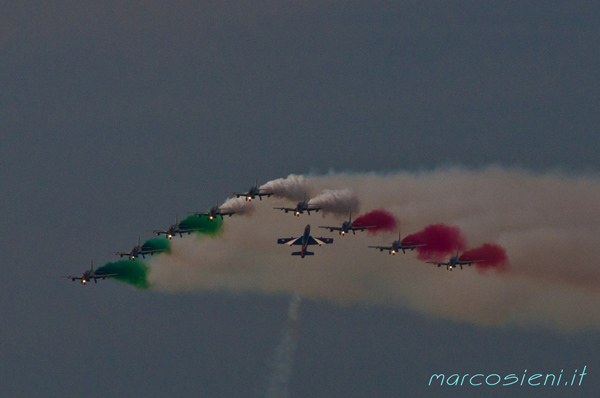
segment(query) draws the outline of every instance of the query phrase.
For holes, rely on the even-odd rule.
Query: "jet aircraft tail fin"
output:
[[[302,254],[302,252],[294,252],[293,251],[292,256],[301,256]],[[305,256],[308,255],[314,255],[314,252],[305,252],[304,254]]]

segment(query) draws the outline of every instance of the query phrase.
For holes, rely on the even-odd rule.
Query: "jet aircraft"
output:
[[[317,206],[311,205],[306,202],[306,194],[304,200],[305,201],[298,202],[295,208],[279,207],[274,207],[274,209],[284,210],[286,214],[289,211],[293,211],[295,216],[299,216],[301,213],[302,215],[305,210],[310,216],[310,211],[314,211],[317,212],[323,208]]]
[[[401,240],[400,231],[399,232],[399,236],[398,240],[393,241],[391,246],[367,246],[370,248],[374,248],[379,249],[382,253],[382,251],[387,250],[390,254],[394,255],[401,250],[404,253],[406,253],[406,250],[413,250],[418,247],[425,246],[425,244],[419,244],[413,245],[409,242],[405,242],[409,244],[404,245]]]
[[[363,231],[370,228],[374,228],[377,226],[353,226],[351,217],[350,213],[349,221],[345,221],[343,222],[341,227],[321,226],[318,227],[328,229],[332,232],[335,230],[339,231],[339,234],[343,236],[351,231],[355,236],[355,231]]]
[[[265,190],[258,187],[258,183],[256,178],[255,185],[255,186],[249,188],[248,192],[240,193],[235,192],[231,194],[234,195],[238,198],[242,196],[244,196],[246,200],[246,201],[250,201],[256,197],[258,196],[260,201],[261,199],[262,201],[262,196],[266,196],[269,197],[275,193],[273,192],[265,191]]]
[[[456,256],[451,257],[448,262],[438,262],[428,261],[425,263],[430,263],[435,264],[439,267],[444,264],[447,268],[447,270],[451,270],[450,271],[458,266],[462,269],[463,269],[463,265],[467,265],[469,266],[474,263],[481,262],[484,260],[479,260],[461,261],[460,258],[458,249],[457,248]]]
[[[199,217],[205,216],[212,220],[218,216],[220,216],[222,220],[224,218],[222,217],[226,215],[230,216],[236,213],[237,212],[222,210],[219,206],[219,205],[217,200],[217,205],[212,207],[211,208],[208,212],[194,212],[193,214],[197,215]]]
[[[96,274],[93,268],[93,261],[92,259],[90,269],[83,272],[82,276],[63,276],[63,278],[67,278],[73,281],[77,280],[81,280],[81,284],[85,285],[85,284],[93,279],[96,284],[98,278],[103,280],[107,277],[118,275],[116,273],[110,274]]]
[[[203,228],[193,228],[189,229],[185,228],[182,229],[179,225],[178,220],[176,215],[176,223],[172,225],[166,230],[153,230],[152,232],[159,236],[164,233],[169,240],[174,236],[179,234],[181,238],[184,233],[190,234],[197,231],[203,230]]]
[[[304,233],[301,237],[293,238],[281,238],[277,240],[277,244],[286,244],[289,246],[298,245],[302,246],[301,251],[292,253],[292,256],[300,255],[302,259],[307,255],[314,255],[314,253],[306,251],[309,245],[316,245],[329,244],[333,243],[333,238],[315,238],[310,235],[310,224],[305,227]]]
[[[129,259],[133,260],[137,257],[142,256],[145,260],[145,255],[149,254],[152,255],[155,253],[158,253],[166,250],[167,249],[145,250],[143,247],[140,242],[140,238],[138,236],[138,244],[132,248],[130,252],[119,252],[115,253],[120,256],[119,257],[127,256],[130,258]]]

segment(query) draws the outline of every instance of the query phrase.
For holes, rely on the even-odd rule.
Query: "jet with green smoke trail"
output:
[[[148,281],[148,275],[151,268],[142,261],[124,260],[119,262],[108,263],[97,269],[96,274],[100,273],[122,282],[130,284],[140,289],[147,289],[151,288],[151,284]]]
[[[151,241],[144,242],[146,243],[142,246],[140,242],[140,237],[138,237],[138,244],[131,249],[130,252],[119,252],[115,253],[120,257],[127,256],[133,261],[136,257],[141,257],[145,259],[145,255],[153,255],[156,253],[160,253],[168,249],[170,246],[164,247],[154,247],[154,245],[147,243]]]
[[[172,225],[166,230],[152,230],[158,237],[162,234],[167,235],[165,236],[169,239],[178,234],[182,237],[184,233],[189,235],[193,232],[197,232],[202,230],[204,228],[190,228],[185,226],[178,222],[177,215],[176,218],[176,223]]]
[[[95,283],[97,283],[97,279],[101,279],[103,280],[108,277],[117,276],[117,273],[110,273],[110,271],[104,270],[101,268],[95,271],[93,265],[93,258],[91,261],[91,266],[89,270],[85,270],[81,276],[64,276],[62,277],[70,279],[73,281],[77,280],[81,280],[81,284],[85,285],[89,281],[94,280]]]

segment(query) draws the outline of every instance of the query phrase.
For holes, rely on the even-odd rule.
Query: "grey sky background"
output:
[[[199,397],[257,397],[268,381],[267,361],[280,340],[290,296],[201,292],[173,294],[137,290],[111,280],[84,287],[58,277],[82,272],[93,256],[97,264],[115,260],[114,252],[131,249],[138,237],[151,238],[147,230],[169,226],[178,214],[207,209],[229,192],[293,173],[324,173],[329,170],[390,172],[462,165],[473,169],[495,164],[538,172],[557,170],[598,177],[599,63],[599,6],[592,2],[359,2],[355,1],[255,2],[150,2],[22,2],[0,5],[0,195],[2,199],[1,262],[0,392],[10,397]],[[516,396],[589,396],[600,388],[598,330],[569,336],[544,329],[486,328],[436,319],[401,309],[370,306],[342,306],[306,300],[300,304],[297,353],[289,386],[291,397]],[[426,387],[431,373],[548,373],[563,370],[569,375],[586,364],[588,373],[581,387]],[[577,267],[565,257],[565,267]]]

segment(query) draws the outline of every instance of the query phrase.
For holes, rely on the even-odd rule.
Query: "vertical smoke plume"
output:
[[[347,214],[353,212],[357,212],[359,207],[359,202],[358,198],[354,192],[348,189],[334,190],[325,189],[323,192],[314,198],[308,201],[309,206],[310,205],[321,207],[323,212],[327,213],[328,212],[340,214]]]
[[[304,176],[291,175],[286,178],[282,178],[270,181],[261,186],[260,189],[269,192],[273,192],[275,197],[283,198],[295,201],[300,201],[311,196],[311,187],[307,180]]]
[[[446,256],[454,253],[458,250],[464,250],[466,246],[466,240],[463,236],[461,230],[457,227],[444,224],[434,224],[426,227],[421,231],[407,236],[401,242],[407,245],[424,244],[426,246],[416,247],[418,254],[417,258],[424,261],[428,260],[435,261],[441,261]]]
[[[230,198],[223,203],[220,207],[223,210],[232,211],[239,215],[249,216],[253,214],[254,208],[250,202],[243,198]]]
[[[285,398],[289,396],[289,389],[288,385],[292,370],[297,344],[297,328],[298,310],[301,299],[300,294],[296,293],[293,296],[288,309],[288,317],[282,339],[275,351],[269,365],[271,371],[265,396],[268,398]]]
[[[508,257],[504,248],[495,244],[486,243],[479,247],[465,251],[460,257],[461,261],[483,260],[484,261],[473,264],[480,270],[484,270],[492,268],[500,272],[508,271],[509,269]]]
[[[375,228],[370,228],[366,230],[369,234],[375,234],[382,231],[391,231],[397,229],[397,221],[393,215],[387,211],[382,209],[378,209],[365,214],[355,219],[352,223],[353,227],[370,226],[375,226]]]

